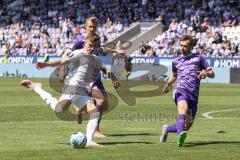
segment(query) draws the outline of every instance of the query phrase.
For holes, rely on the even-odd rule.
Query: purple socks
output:
[[[176,126],[177,130],[178,135],[179,134],[183,131],[184,131],[185,127],[185,125],[186,115],[181,115],[179,114],[177,118]]]
[[[175,123],[174,125],[168,125],[166,129],[167,132],[177,132],[177,128]]]

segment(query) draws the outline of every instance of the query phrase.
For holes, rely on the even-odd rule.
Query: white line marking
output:
[[[217,118],[210,116],[210,114],[215,113],[222,112],[226,112],[240,110],[238,109],[230,109],[226,110],[219,110],[207,112],[202,114],[202,116],[207,118],[208,119],[230,119],[227,117],[221,117]]]

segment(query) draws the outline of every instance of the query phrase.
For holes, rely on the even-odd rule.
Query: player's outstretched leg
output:
[[[162,128],[162,133],[160,137],[160,142],[165,143],[167,141],[168,133],[173,132],[171,133],[176,133],[177,131],[177,129],[176,124],[172,124],[174,125],[163,125]]]
[[[29,89],[30,90],[32,90],[39,95],[46,104],[51,107],[54,111],[58,113],[62,113],[64,112],[62,108],[67,108],[64,106],[68,106],[71,105],[67,103],[70,101],[64,102],[66,101],[61,102],[57,101],[59,100],[57,99],[51,95],[51,94],[46,91],[42,89],[42,87],[41,83],[36,83],[29,80],[24,80],[20,82],[21,85]]]

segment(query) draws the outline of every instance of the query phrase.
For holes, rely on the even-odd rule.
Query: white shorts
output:
[[[77,106],[78,110],[78,111],[82,108],[88,103],[93,103],[93,101],[91,97],[83,95],[74,95],[62,94],[60,98],[59,97],[59,101],[68,100],[69,100]]]

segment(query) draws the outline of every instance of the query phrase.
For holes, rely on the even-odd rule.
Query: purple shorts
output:
[[[88,87],[90,88],[90,92],[92,92],[92,88],[95,86],[99,87],[98,88],[101,92],[104,97],[107,98],[107,94],[104,87],[102,82],[101,79],[97,79],[96,81],[92,82],[89,83]],[[94,98],[94,103],[96,106],[98,111],[101,111],[102,107],[103,106],[98,106]],[[93,93],[89,93],[91,97],[91,95]]]
[[[197,101],[190,100],[189,98],[190,96],[188,92],[184,90],[175,90],[173,93],[173,98],[176,105],[177,107],[178,102],[182,100],[183,100],[187,101],[188,105],[188,115],[192,116],[193,120],[195,118],[197,111],[197,103],[198,105]]]
[[[102,82],[100,78],[95,81],[93,82],[90,82],[89,86],[91,89],[96,86],[97,86],[99,90],[100,90],[104,97],[107,97],[107,94],[104,87]]]

